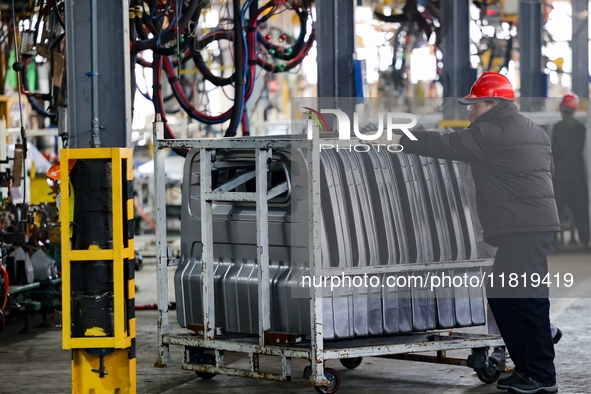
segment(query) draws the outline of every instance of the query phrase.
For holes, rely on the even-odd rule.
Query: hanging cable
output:
[[[148,49],[157,50],[158,46],[157,43],[167,43],[176,37],[176,32],[171,28],[164,33],[160,32],[154,36],[156,37],[143,40],[134,44],[134,53],[136,53]],[[198,7],[201,9],[205,3],[205,0],[195,0],[190,2],[178,25],[180,30],[185,30]]]
[[[164,109],[164,104],[162,100],[162,87],[161,83],[162,69],[162,60],[160,55],[154,53],[153,68],[153,102],[156,114],[161,114],[161,118],[164,126],[164,137],[167,139],[176,139],[176,136],[172,132],[166,119],[166,115]],[[186,157],[188,149],[180,149],[174,148],[173,151],[182,157]]]
[[[19,60],[17,37],[18,28],[16,20],[14,0],[12,0],[12,7],[13,29],[14,46],[15,56],[15,61],[12,66],[17,78],[17,91],[19,106],[19,110],[20,122],[21,126],[20,129],[21,137],[23,145],[23,159],[26,160],[27,154],[27,144],[26,131],[24,125],[23,113],[22,106],[22,96],[20,87],[21,85],[21,77],[20,73],[24,68],[24,63]]]
[[[22,176],[23,184],[23,201],[20,208],[20,214],[17,213],[18,218],[17,222],[18,224],[15,238],[8,250],[4,252],[0,258],[3,258],[9,254],[14,248],[20,234],[24,226],[26,203],[27,188],[26,173],[26,163],[28,147],[27,143],[26,130],[24,126],[24,120],[22,104],[21,81],[20,73],[24,68],[24,63],[19,60],[18,45],[16,36],[18,31],[18,26],[16,20],[14,0],[12,0],[12,14],[15,60],[12,66],[17,78],[17,92],[19,104],[19,113],[21,125],[20,129],[23,154]],[[11,192],[11,187],[9,183],[9,195]],[[16,147],[15,149],[15,157],[16,155]],[[4,318],[3,313],[1,318]]]
[[[9,297],[9,293],[8,289],[10,284],[8,274],[6,270],[2,264],[0,264],[0,272],[1,270],[3,280],[2,285],[2,298],[0,312],[0,317],[1,323],[0,331],[2,331],[6,325],[6,321],[4,313]]]
[[[239,125],[245,135],[249,135],[248,116],[245,112],[245,104],[252,95],[257,77],[257,66],[271,73],[286,72],[298,67],[313,45],[315,38],[315,24],[309,29],[309,6],[295,7],[283,0],[271,0],[259,8],[256,0],[247,0],[242,6],[239,1],[232,3],[232,19],[225,17],[223,11],[219,21],[227,20],[233,23],[231,30],[219,27],[198,38],[196,28],[202,8],[202,0],[187,3],[183,9],[176,7],[172,1],[156,3],[152,6],[138,0],[133,0],[134,18],[138,36],[143,40],[132,45],[134,54],[145,48],[152,47],[155,58],[154,62],[148,62],[139,55],[135,56],[137,63],[145,67],[163,70],[167,77],[174,95],[182,108],[192,118],[207,125],[219,124],[230,121],[224,136],[235,136]],[[225,112],[217,115],[212,115],[195,108],[191,97],[187,97],[180,76],[180,66],[190,58],[194,61],[196,68],[208,82],[219,88],[230,85],[234,87],[234,105]],[[259,28],[281,9],[295,11],[300,21],[300,33],[297,39],[290,41],[291,47],[278,46],[267,41]],[[229,76],[218,75],[210,70],[201,53],[212,41],[229,40],[233,48],[234,72]],[[165,120],[163,102],[171,97],[162,98],[162,87],[159,82],[154,84],[153,99],[155,107],[159,107],[165,123],[165,131],[167,135],[173,135]],[[170,44],[172,40],[164,40],[171,31],[177,37],[174,47]],[[167,26],[163,31],[164,18],[169,18]],[[276,60],[267,60],[261,51],[267,55]],[[159,58],[160,65],[155,65],[157,53]],[[185,26],[182,21],[189,21]],[[189,29],[189,24],[196,26]],[[154,35],[148,39],[149,34]],[[226,6],[230,7],[229,1]]]
[[[234,0],[233,3],[234,27],[234,59],[235,63],[234,84],[235,89],[234,100],[234,105],[230,122],[230,124],[224,135],[226,137],[234,137],[239,126],[244,108],[244,70],[245,66],[244,61],[244,54],[245,46],[243,31],[243,23],[242,12],[239,0]]]
[[[2,294],[3,292],[3,298],[1,306],[1,310],[3,313],[5,309],[7,304],[9,292],[8,293],[9,281],[9,276],[5,268],[1,263],[0,265],[0,270],[2,274],[3,280],[3,286],[4,288]]]
[[[30,61],[30,59],[24,59],[24,70],[21,91],[22,95],[23,93],[27,98],[29,103],[34,110],[39,114],[45,117],[49,117],[52,116],[37,103],[36,98],[38,97],[43,100],[49,98],[50,94],[44,95],[46,94],[37,94],[29,91],[29,87],[27,75],[27,72]]]

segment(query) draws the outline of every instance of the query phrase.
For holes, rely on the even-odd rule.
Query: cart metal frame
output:
[[[323,338],[323,318],[322,289],[312,286],[310,299],[311,327],[311,341],[285,345],[265,343],[265,334],[270,330],[270,309],[268,223],[268,199],[282,191],[273,189],[264,194],[257,191],[267,190],[267,163],[275,148],[302,148],[308,150],[308,215],[309,219],[310,275],[361,274],[378,274],[439,269],[486,267],[492,265],[492,260],[479,260],[346,268],[321,268],[320,187],[319,141],[315,139],[271,139],[249,138],[164,140],[163,135],[163,123],[154,122],[154,173],[156,200],[156,214],[158,318],[158,358],[154,366],[163,367],[171,365],[169,345],[185,346],[185,355],[182,368],[204,374],[219,374],[280,381],[291,381],[291,358],[311,360],[308,384],[316,386],[328,386],[331,382],[326,378],[324,360],[351,359],[362,357],[383,357],[471,366],[475,369],[488,366],[486,354],[488,347],[503,346],[503,341],[498,336],[457,333],[450,331],[439,331],[399,336],[356,339],[325,342]],[[200,174],[202,253],[202,274],[203,326],[200,335],[171,335],[169,329],[167,268],[177,264],[167,247],[164,186],[165,182],[164,156],[166,148],[200,149]],[[256,203],[257,217],[257,235],[258,260],[259,336],[222,334],[215,324],[214,291],[213,226],[212,207],[214,201],[247,201]],[[217,149],[250,149],[255,150],[257,193],[242,193],[212,190],[212,159]],[[241,353],[249,357],[250,369],[229,368],[225,365],[224,351]],[[281,373],[266,373],[259,370],[259,354],[281,357]],[[445,358],[445,350],[473,349],[472,361]],[[214,356],[202,363],[191,363],[190,351],[195,348],[213,351]],[[437,357],[411,355],[407,353],[437,351]]]

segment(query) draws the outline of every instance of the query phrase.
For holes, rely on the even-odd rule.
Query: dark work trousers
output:
[[[579,241],[585,245],[588,245],[590,240],[590,227],[588,191],[586,181],[584,178],[574,181],[564,181],[554,180],[554,192],[559,214],[561,215],[568,204],[570,208],[578,231]]]
[[[548,272],[547,259],[548,249],[554,236],[552,232],[532,232],[530,233],[517,233],[505,235],[499,238],[499,246],[496,254],[492,271],[494,277],[493,288],[488,282],[487,291],[488,301],[508,351],[516,367],[516,371],[542,383],[555,384],[556,380],[555,368],[553,361],[555,356],[549,318],[550,303],[548,298],[549,288],[545,285],[528,291],[511,289],[508,284],[508,276],[512,273],[526,273],[528,278],[535,272],[543,279]],[[505,287],[501,287],[499,274],[505,273]],[[519,284],[523,287],[523,279]]]

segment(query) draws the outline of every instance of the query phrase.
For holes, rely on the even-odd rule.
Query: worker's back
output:
[[[583,150],[585,145],[585,136],[586,130],[584,126],[572,116],[567,116],[553,127],[552,149],[555,166],[554,180],[563,181],[571,181],[581,179],[585,177],[583,154]]]

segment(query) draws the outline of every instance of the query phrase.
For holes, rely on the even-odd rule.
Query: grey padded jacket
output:
[[[542,128],[518,112],[517,108],[513,103],[504,101],[477,118],[468,128],[454,132],[441,133],[436,131],[412,131],[418,141],[411,141],[406,135],[401,138],[400,143],[404,148],[404,152],[446,159],[470,162],[476,189],[478,213],[484,232],[484,240],[494,246],[498,246],[498,237],[507,234],[525,232],[556,232],[561,229],[553,190],[552,177],[554,169],[550,139]]]

